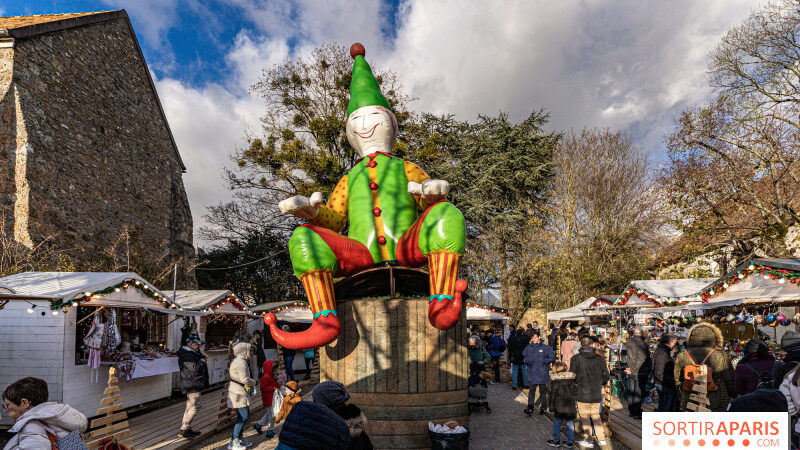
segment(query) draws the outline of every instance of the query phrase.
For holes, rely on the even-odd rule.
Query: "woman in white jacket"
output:
[[[52,447],[51,435],[57,440],[64,438],[71,432],[76,431],[82,432],[86,430],[88,423],[86,416],[70,406],[47,401],[49,395],[47,383],[43,380],[32,377],[25,377],[8,386],[3,393],[3,411],[16,422],[8,432],[16,434],[8,441],[3,450],[37,450],[48,449]]]
[[[241,342],[233,346],[234,359],[231,363],[229,370],[230,381],[228,389],[227,406],[237,410],[237,420],[234,426],[232,439],[228,446],[229,450],[242,450],[253,445],[252,443],[243,441],[242,436],[244,426],[249,417],[250,394],[252,394],[254,387],[258,381],[251,377],[249,360],[252,355],[252,346],[248,343]]]

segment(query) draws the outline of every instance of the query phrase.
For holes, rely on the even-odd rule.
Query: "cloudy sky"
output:
[[[755,0],[583,1],[418,0],[394,1],[314,0],[4,0],[0,5],[0,15],[14,15],[90,11],[125,8],[130,15],[187,168],[184,179],[197,228],[203,225],[207,206],[231,199],[222,177],[222,167],[231,165],[229,153],[242,143],[246,130],[258,132],[258,119],[263,108],[259,99],[248,92],[263,70],[290,57],[303,56],[322,43],[335,42],[348,47],[353,42],[363,42],[371,65],[390,67],[402,76],[408,92],[419,99],[411,107],[419,111],[456,114],[461,119],[473,119],[479,113],[508,112],[517,121],[542,106],[551,113],[551,127],[564,130],[598,126],[623,129],[658,160],[663,157],[663,136],[682,109],[707,99],[706,57],[726,31],[764,2]]]

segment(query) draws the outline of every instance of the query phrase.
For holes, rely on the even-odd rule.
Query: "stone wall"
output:
[[[12,85],[13,59],[13,49],[9,47],[0,47],[0,210],[12,210],[15,197],[15,188],[12,175],[14,165],[10,163],[10,159],[14,154],[14,137],[15,125],[14,98]],[[13,221],[9,220],[5,225],[4,233],[13,234]]]
[[[21,173],[28,185],[27,200],[20,198],[19,181],[14,197],[15,224],[24,224],[23,211],[28,213],[26,229],[34,243],[50,237],[58,248],[86,266],[99,252],[112,246],[125,230],[129,230],[129,241],[140,261],[166,267],[170,260],[181,260],[180,287],[195,287],[194,275],[184,271],[194,259],[191,215],[182,180],[182,167],[127,17],[57,31],[16,40],[13,51],[13,90],[16,97],[16,137],[8,136],[7,117],[0,133],[0,143],[7,147],[9,140],[17,141],[13,170],[18,180]],[[3,54],[0,48],[0,99],[3,94]],[[26,142],[18,142],[21,130],[28,132]],[[5,100],[1,105],[0,114],[10,107]],[[7,168],[11,161],[2,161]],[[3,183],[3,195],[8,183]]]

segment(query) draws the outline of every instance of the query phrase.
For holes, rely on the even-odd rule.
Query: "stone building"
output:
[[[180,264],[180,286],[193,287],[196,283],[193,272],[188,270],[194,260],[191,212],[181,176],[185,169],[127,13],[123,10],[87,13],[0,17],[0,191],[0,207],[6,213],[5,234],[29,248],[45,240],[58,252],[68,254],[80,270],[91,266],[92,259],[126,235],[126,248],[140,255],[139,264]]]

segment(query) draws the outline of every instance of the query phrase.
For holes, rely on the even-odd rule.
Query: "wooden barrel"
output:
[[[337,307],[342,329],[337,340],[320,352],[321,381],[334,380],[344,384],[351,396],[351,403],[360,407],[368,419],[367,432],[376,448],[429,448],[428,422],[441,423],[451,420],[468,427],[467,384],[468,366],[465,323],[466,309],[462,308],[461,320],[448,331],[440,331],[429,324],[427,317],[428,298],[410,299],[349,299],[337,300]]]

